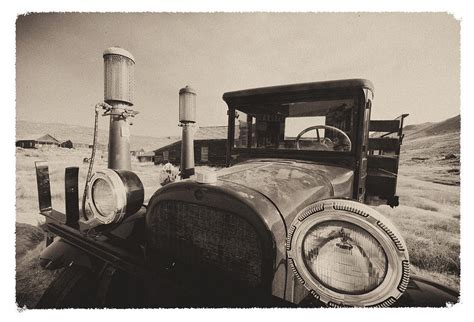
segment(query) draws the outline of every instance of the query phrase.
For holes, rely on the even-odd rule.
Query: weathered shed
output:
[[[151,151],[147,152],[143,152],[138,155],[137,156],[138,161],[141,162],[153,162],[155,157],[155,153],[154,151]]]
[[[74,149],[81,148],[89,148],[89,144],[85,143],[82,143],[74,142],[70,140],[66,140],[60,144],[60,147],[67,148],[76,148]]]
[[[49,145],[54,146],[59,146],[61,142],[57,139],[53,137],[53,136],[49,134],[45,134],[37,139],[38,145],[40,147],[44,145],[47,146]]]
[[[60,145],[60,147],[72,149],[70,148],[74,148],[74,145],[72,141],[71,140],[67,140],[63,142]]]
[[[30,135],[26,137],[17,137],[16,144],[17,147],[28,148],[38,148],[44,146],[60,146],[61,142],[49,134],[46,134],[42,135]]]
[[[139,157],[140,156],[145,154],[145,150],[142,148],[138,150],[131,150],[130,152],[131,156]]]
[[[227,126],[213,126],[211,127],[200,127],[194,135],[194,150],[195,164],[199,165],[220,166],[225,165],[226,161],[227,128]],[[156,164],[161,164],[167,161],[175,165],[179,165],[181,160],[181,140],[180,140],[154,150],[155,157],[153,162]]]

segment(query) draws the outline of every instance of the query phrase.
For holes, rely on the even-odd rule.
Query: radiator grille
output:
[[[262,245],[256,232],[249,222],[235,214],[205,206],[177,201],[162,201],[154,208],[151,221],[153,246],[159,251],[172,257],[178,262],[194,267],[203,267],[220,275],[224,274],[251,287],[259,286],[262,282]]]

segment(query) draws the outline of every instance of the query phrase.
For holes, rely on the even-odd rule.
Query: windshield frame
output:
[[[332,163],[338,160],[353,165],[358,149],[357,149],[363,129],[361,126],[361,118],[363,123],[363,114],[361,110],[365,105],[365,98],[364,91],[361,89],[356,92],[351,91],[344,93],[324,93],[327,95],[321,95],[310,97],[304,97],[294,102],[334,100],[341,100],[350,99],[354,100],[354,107],[352,112],[353,120],[351,131],[353,133],[351,139],[352,147],[351,151],[326,151],[305,149],[301,150],[269,147],[264,148],[240,147],[234,147],[235,137],[235,126],[236,122],[235,115],[236,111],[248,114],[252,113],[266,105],[265,102],[258,104],[239,104],[233,107],[229,106],[228,115],[228,163],[233,163],[236,161],[254,158],[278,158],[304,160],[325,161]],[[286,102],[272,101],[272,105],[283,104]],[[247,130],[249,125],[247,121]]]

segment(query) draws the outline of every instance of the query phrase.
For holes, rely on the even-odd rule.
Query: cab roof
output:
[[[265,87],[249,89],[227,92],[223,94],[223,98],[226,103],[229,104],[236,101],[242,102],[248,99],[252,100],[257,97],[266,97],[276,95],[281,95],[290,96],[297,95],[300,93],[309,93],[327,90],[360,89],[368,89],[374,92],[374,87],[371,81],[364,79],[345,79],[343,80],[336,80],[317,82],[304,83],[285,85]]]

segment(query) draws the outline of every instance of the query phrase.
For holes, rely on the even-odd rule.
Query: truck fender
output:
[[[62,239],[58,238],[43,250],[40,255],[40,264],[43,268],[52,270],[68,266],[72,263],[92,270],[92,264],[91,260],[88,255],[76,247],[66,242]]]

